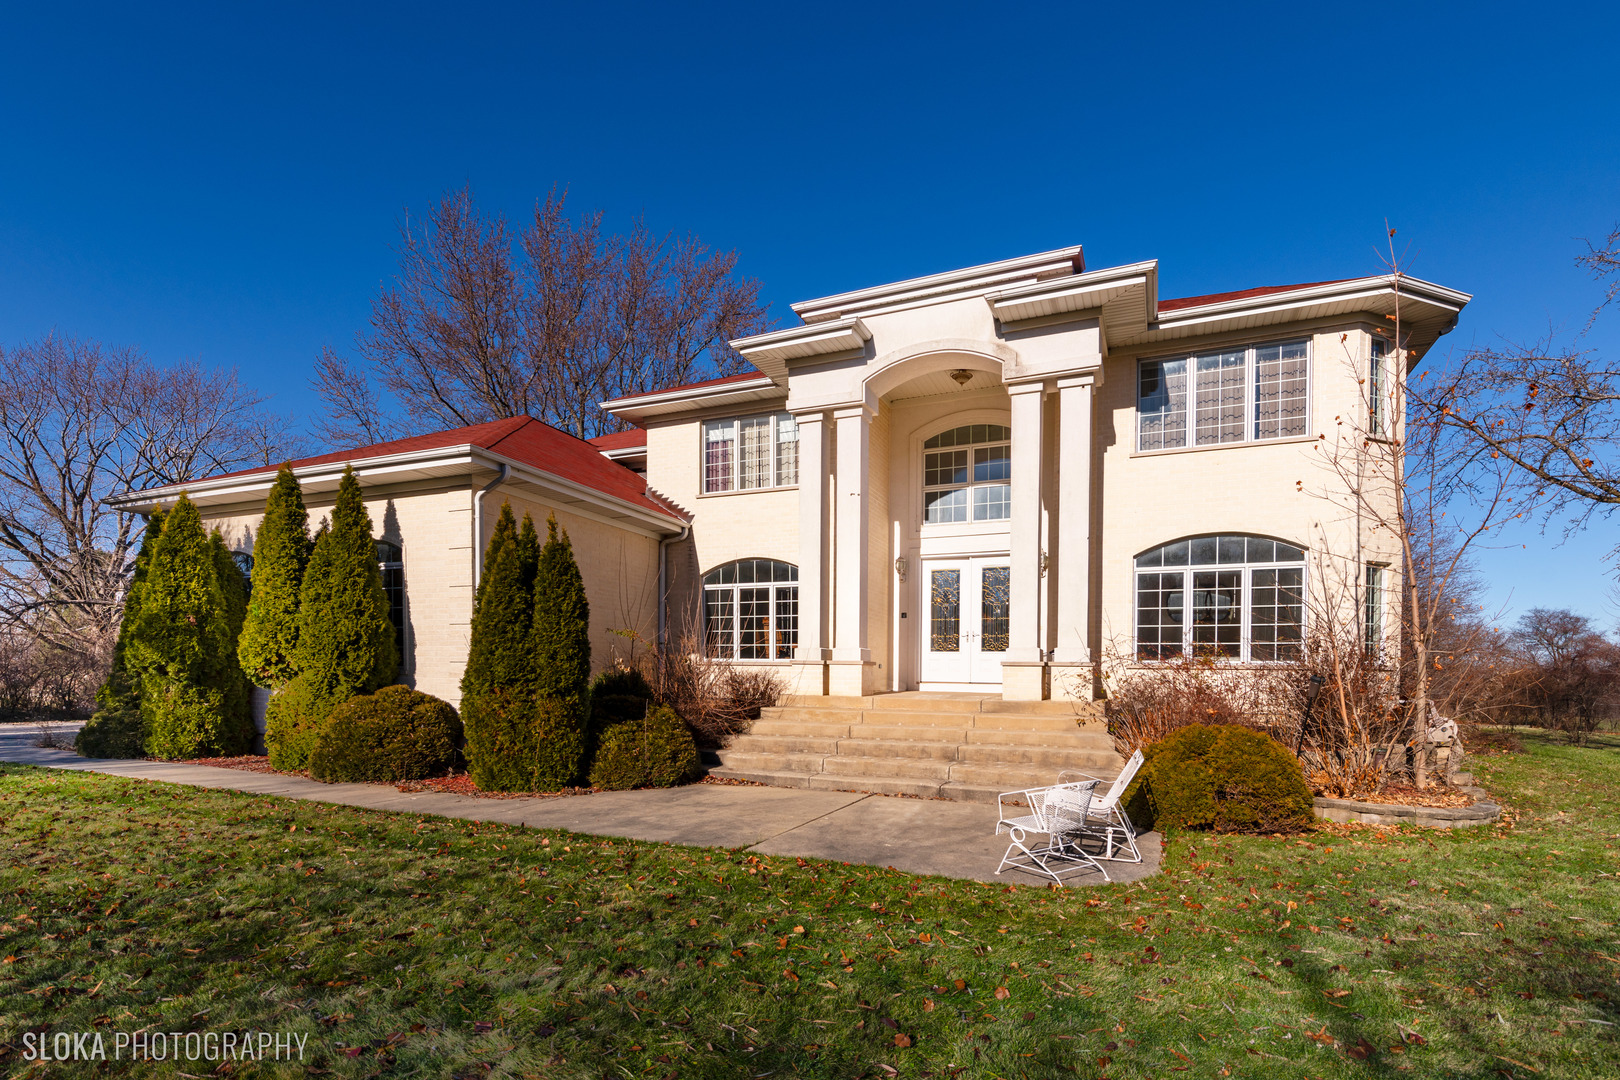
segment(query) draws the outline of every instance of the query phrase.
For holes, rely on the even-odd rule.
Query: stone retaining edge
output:
[[[1498,819],[1502,809],[1482,788],[1462,786],[1461,790],[1473,796],[1477,801],[1469,807],[1432,807],[1374,803],[1345,799],[1317,797],[1313,799],[1313,813],[1317,818],[1342,823],[1360,823],[1386,825],[1413,825],[1438,828],[1458,828],[1487,824]]]

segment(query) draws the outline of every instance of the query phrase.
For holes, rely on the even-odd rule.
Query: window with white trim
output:
[[[1379,659],[1383,651],[1384,569],[1382,565],[1370,564],[1365,567],[1364,614],[1364,650],[1367,657],[1374,660]]]
[[[1387,408],[1384,398],[1385,390],[1385,368],[1389,344],[1384,338],[1372,336],[1367,385],[1369,415],[1368,420],[1368,433],[1373,436],[1385,436],[1385,415]]]
[[[798,479],[798,433],[795,419],[790,413],[776,413],[763,415],[707,421],[703,431],[703,490],[706,494],[745,490],[755,490],[797,485]]]
[[[939,433],[924,442],[923,477],[923,519],[926,524],[939,524],[1002,520],[1010,518],[1010,428],[995,424],[962,425]]]
[[[1165,544],[1136,557],[1136,658],[1153,661],[1188,655],[1243,661],[1294,661],[1302,657],[1303,640],[1305,573],[1303,549],[1285,542],[1257,536],[1221,535],[1189,538]]]
[[[798,642],[798,569],[792,564],[770,559],[744,559],[714,568],[703,576],[705,634],[708,650],[712,656],[735,659],[791,659]]]
[[[1242,347],[1140,361],[1138,376],[1138,451],[1206,447],[1307,435],[1308,415],[1309,341],[1303,340]]]
[[[388,603],[388,614],[395,631],[396,644],[403,669],[406,655],[405,644],[406,625],[405,610],[405,590],[403,580],[403,555],[401,546],[388,540],[376,540],[375,549],[384,593]]]

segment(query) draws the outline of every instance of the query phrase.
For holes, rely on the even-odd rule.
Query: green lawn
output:
[[[0,1038],[0,1076],[63,1075],[89,1068],[24,1062],[23,1033],[34,1030],[112,1032],[276,1030],[308,1037],[302,1063],[240,1064],[229,1075],[648,1077],[1370,1077],[1620,1077],[1618,749],[1578,749],[1530,739],[1526,754],[1484,758],[1477,771],[1519,814],[1515,827],[1450,833],[1337,828],[1290,840],[1178,837],[1167,847],[1164,875],[1136,886],[1062,891],[917,878],[883,870],[366,812],[98,776],[0,766]],[[132,1064],[127,1060],[103,1071],[202,1076],[213,1062]]]

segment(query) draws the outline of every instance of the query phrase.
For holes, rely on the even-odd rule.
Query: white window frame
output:
[[[1365,566],[1363,611],[1364,639],[1363,645],[1366,656],[1375,662],[1381,662],[1385,648],[1386,582],[1388,565],[1380,563],[1369,563]]]
[[[711,495],[793,488],[798,485],[798,432],[796,419],[788,412],[770,412],[706,420],[700,424],[700,494]],[[743,431],[767,425],[768,433],[762,448],[764,460],[763,479],[761,470],[752,467],[744,474]],[[717,483],[711,472],[710,447],[729,441],[730,455],[723,482]],[[784,446],[792,446],[791,456],[784,453]],[[717,440],[714,435],[729,435]]]
[[[918,465],[922,491],[920,513],[921,524],[926,530],[1010,521],[1011,477],[1010,473],[1011,451],[1010,426],[999,421],[978,424],[955,424],[931,435],[924,441]],[[962,483],[928,483],[928,455],[958,451],[965,452],[968,479]],[[961,521],[928,521],[928,495],[937,492],[949,492],[959,490],[965,493],[967,516]],[[973,480],[975,450],[1006,447],[1009,474],[1007,478],[978,481]],[[975,442],[971,441],[946,447],[928,447],[927,442],[943,434],[964,428],[993,427],[1006,431],[1007,437]],[[1008,488],[1007,512],[997,517],[979,517],[976,493],[979,489]]]
[[[1178,452],[1215,449],[1309,437],[1311,426],[1311,397],[1315,380],[1313,338],[1295,336],[1226,347],[1210,347],[1199,350],[1139,358],[1136,373],[1136,432],[1134,445],[1137,453]],[[1258,350],[1297,344],[1305,347],[1304,417],[1299,434],[1261,436],[1258,432],[1260,420],[1257,414]],[[1241,352],[1243,356],[1243,419],[1238,437],[1200,445],[1197,441],[1197,360],[1233,355]],[[1172,412],[1153,415],[1180,418],[1182,443],[1176,446],[1147,446],[1143,426],[1142,389],[1145,372],[1150,365],[1160,365],[1184,361],[1186,385],[1180,408]],[[1162,428],[1157,438],[1162,442]]]
[[[1392,351],[1390,342],[1376,334],[1371,334],[1370,341],[1367,387],[1369,412],[1368,417],[1368,435],[1377,438],[1385,438],[1389,434],[1386,412],[1387,403],[1384,398],[1386,388],[1387,360]]]
[[[1192,640],[1193,574],[1212,571],[1234,571],[1240,574],[1240,623],[1238,656],[1214,657],[1217,663],[1270,665],[1296,663],[1303,659],[1305,623],[1309,613],[1309,584],[1308,557],[1297,560],[1263,560],[1235,562],[1186,564],[1166,567],[1138,567],[1133,559],[1132,584],[1132,657],[1134,663],[1151,665],[1199,655]],[[1286,569],[1300,570],[1300,657],[1292,659],[1253,659],[1253,648],[1254,572]],[[1178,574],[1182,575],[1181,594],[1182,598],[1181,649],[1165,657],[1142,657],[1140,640],[1142,576],[1150,575]],[[1305,548],[1290,542],[1253,534],[1218,534],[1222,536],[1275,542],[1306,552]],[[1209,533],[1166,543],[1190,542],[1209,538]]]
[[[800,630],[799,583],[796,565],[783,560],[741,559],[711,568],[702,578],[702,623],[705,649],[711,656],[746,662],[783,662],[791,659],[797,650]],[[741,638],[740,589],[768,589],[769,597],[766,618],[767,633],[773,655],[762,657],[743,657]],[[744,582],[735,580],[738,575],[734,569],[733,581],[711,584],[706,579],[728,567],[737,568],[744,562],[780,564],[793,570],[792,580],[775,580],[759,581]],[[726,652],[719,651],[711,626],[711,596],[725,594],[729,596],[730,644]],[[784,650],[777,638],[785,632],[781,621],[787,616],[783,605],[788,602],[781,594],[788,589],[793,589],[792,644]]]

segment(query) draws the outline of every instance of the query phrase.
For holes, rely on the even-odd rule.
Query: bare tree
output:
[[[1368,642],[1385,652],[1384,662],[1398,666],[1416,787],[1427,785],[1427,740],[1436,676],[1447,660],[1468,651],[1469,639],[1457,632],[1457,617],[1469,592],[1471,552],[1525,512],[1522,498],[1516,500],[1510,472],[1503,461],[1483,452],[1448,422],[1460,387],[1455,377],[1436,381],[1409,378],[1415,357],[1401,319],[1400,284],[1405,270],[1393,247],[1393,229],[1386,264],[1396,283],[1395,311],[1383,333],[1373,335],[1383,343],[1388,376],[1374,381],[1366,376],[1370,358],[1353,354],[1346,334],[1344,363],[1362,391],[1354,414],[1335,418],[1335,432],[1322,435],[1316,446],[1329,481],[1312,494],[1338,507],[1355,527],[1356,551],[1323,550],[1324,568],[1318,576],[1340,585],[1331,603],[1344,609],[1331,622],[1368,619],[1369,553],[1383,556],[1384,587],[1400,597],[1399,622],[1392,646]]]
[[[1593,628],[1590,619],[1569,610],[1534,608],[1521,617],[1510,638],[1521,661],[1518,702],[1521,709],[1547,725],[1564,731],[1578,744],[1585,745],[1601,722],[1608,718],[1620,701],[1620,647]]]
[[[64,655],[95,666],[116,630],[131,550],[140,525],[104,504],[107,495],[273,461],[288,439],[288,424],[264,412],[262,398],[242,385],[234,372],[210,370],[188,362],[160,369],[136,350],[53,336],[0,352],[0,625],[53,652],[58,669]],[[73,678],[63,673],[52,685],[67,687]]]
[[[1609,512],[1620,503],[1620,369],[1584,345],[1596,318],[1620,295],[1620,231],[1619,227],[1600,245],[1587,242],[1588,252],[1576,258],[1606,288],[1583,330],[1569,339],[1552,333],[1535,342],[1472,350],[1463,360],[1450,384],[1448,407],[1442,418],[1485,451],[1514,465],[1520,487],[1542,500],[1549,514],[1570,512],[1572,528],[1584,523],[1595,511]]]
[[[604,236],[600,211],[574,220],[565,213],[566,196],[554,192],[538,203],[529,226],[515,237],[505,218],[480,212],[467,188],[444,197],[418,225],[407,215],[400,227],[399,272],[373,302],[371,329],[356,336],[357,365],[327,348],[317,362],[315,385],[329,411],[321,433],[333,442],[378,441],[437,427],[455,427],[528,414],[586,438],[621,426],[597,407],[601,400],[743,369],[745,364],[726,342],[769,325],[756,280],[736,278],[737,253],[712,251],[693,237],[656,236],[638,219],[627,234]]]

